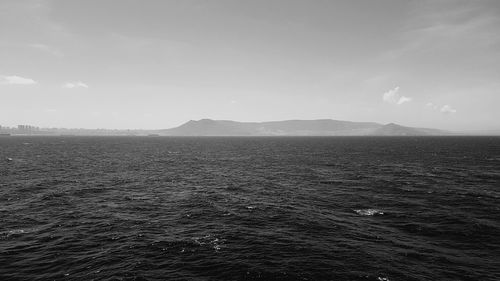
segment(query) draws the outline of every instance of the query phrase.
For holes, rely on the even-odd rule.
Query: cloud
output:
[[[82,87],[83,88],[89,88],[89,86],[83,82],[79,81],[75,82],[67,82],[62,85],[63,88],[71,89],[76,88]]]
[[[412,98],[403,96],[401,96],[398,101],[397,103],[398,105],[403,104],[403,103],[412,101]]]
[[[383,99],[385,102],[392,103],[396,103],[397,101],[397,100],[396,96],[398,95],[399,87],[395,87],[394,89],[388,91],[383,94]]]
[[[412,101],[412,98],[404,96],[402,96],[398,93],[400,88],[399,86],[395,87],[395,88],[388,91],[384,93],[382,98],[384,102],[397,105],[400,105],[404,103]]]
[[[8,76],[0,75],[0,84],[3,85],[28,85],[37,84],[37,82],[32,79],[18,76]]]
[[[428,102],[425,106],[428,108],[435,110],[439,110],[439,106],[431,102]]]
[[[431,102],[428,102],[425,106],[430,109],[438,111],[445,114],[452,114],[457,112],[457,110],[447,104],[442,106],[440,106]]]
[[[457,110],[453,108],[449,105],[445,105],[441,107],[440,111],[443,113],[447,114],[456,113],[457,111]]]

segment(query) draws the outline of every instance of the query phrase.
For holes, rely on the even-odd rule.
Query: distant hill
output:
[[[385,136],[411,136],[432,135],[447,135],[447,132],[435,129],[419,128],[408,127],[399,125],[392,123],[383,126],[373,131],[370,135]]]
[[[191,120],[184,124],[176,128],[161,130],[157,131],[160,135],[175,136],[369,136],[373,135],[382,136],[406,136],[429,135],[444,135],[448,133],[443,131],[432,129],[407,127],[391,123],[386,125],[370,122],[355,122],[326,119],[314,120],[295,120],[264,122],[240,122],[225,120],[219,120],[203,119],[197,121]]]

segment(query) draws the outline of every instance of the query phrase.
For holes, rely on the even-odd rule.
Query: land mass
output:
[[[17,135],[36,135],[89,136],[202,136],[430,136],[453,135],[499,135],[500,131],[486,131],[454,132],[436,129],[409,127],[392,123],[386,124],[371,122],[357,122],[327,119],[311,120],[293,120],[262,122],[241,122],[225,120],[200,119],[202,120],[191,120],[175,128],[154,130],[142,130],[138,129],[132,130],[96,129],[40,128],[28,125],[20,125],[16,127],[10,127],[0,126],[0,136]]]
[[[434,129],[407,127],[391,123],[386,125],[372,122],[356,122],[327,119],[313,120],[294,120],[263,122],[240,122],[225,120],[219,120],[203,119],[197,121],[191,120],[184,124],[176,128],[161,130],[157,132],[159,135],[170,136],[404,136],[447,135],[451,134],[450,132]]]

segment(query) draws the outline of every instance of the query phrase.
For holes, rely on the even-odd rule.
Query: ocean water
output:
[[[0,141],[0,280],[377,280],[500,280],[500,137],[403,137],[256,138],[84,137],[2,137]]]

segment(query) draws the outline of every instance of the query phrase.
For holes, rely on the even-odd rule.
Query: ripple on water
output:
[[[491,257],[497,255],[500,236],[498,174],[499,139],[452,138],[172,138],[20,137],[0,139],[0,280],[11,280],[222,280],[362,280],[383,281],[396,280],[498,280],[495,275],[500,265]]]

